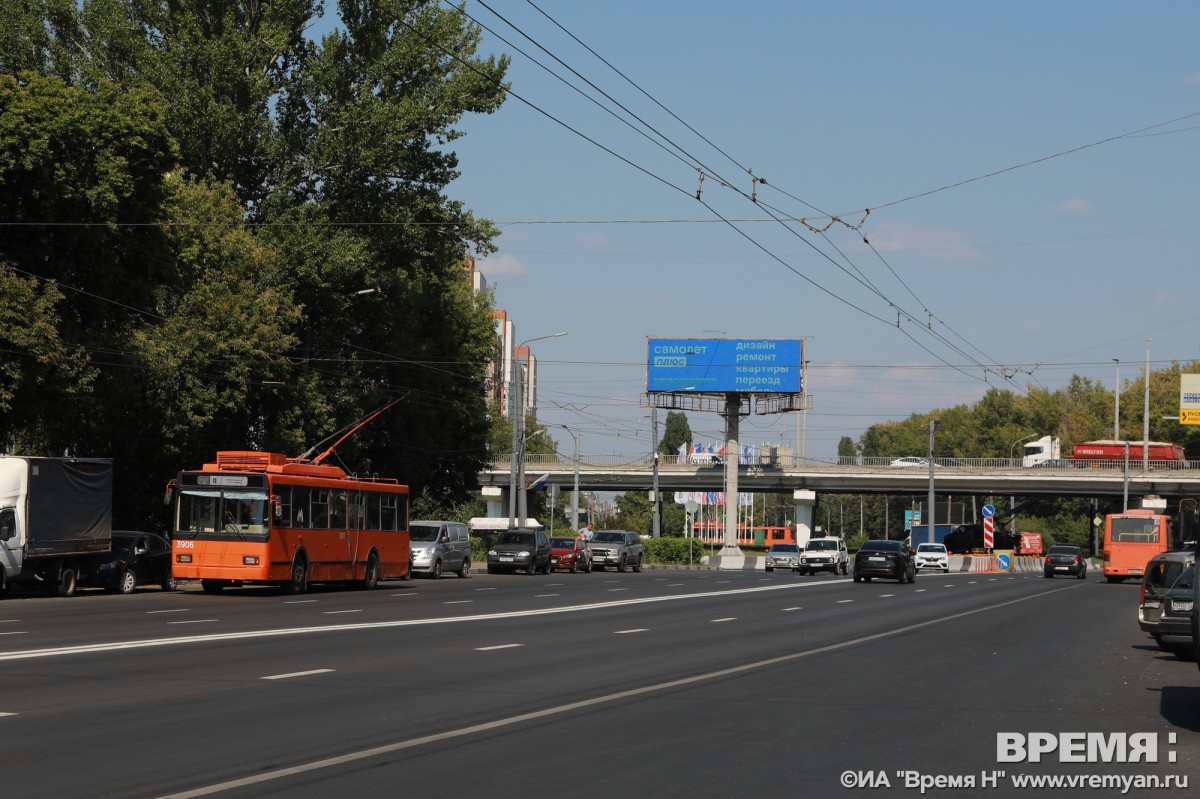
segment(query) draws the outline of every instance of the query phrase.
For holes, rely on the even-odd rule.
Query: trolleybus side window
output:
[[[330,492],[331,526],[334,529],[347,529],[347,492],[343,489],[335,489]]]
[[[373,531],[377,531],[381,529],[380,518],[380,507],[382,499],[382,495],[377,492],[364,492],[363,497],[365,517],[365,529]]]
[[[307,486],[292,486],[292,493],[293,514],[292,523],[292,527],[304,529],[309,528],[309,520],[312,518],[309,510],[310,490]]]
[[[311,492],[310,504],[312,516],[312,522],[311,527],[314,529],[329,529],[329,496],[330,492],[328,489],[314,488]]]
[[[278,515],[278,525],[285,528],[292,527],[292,497],[291,486],[274,486],[273,502],[277,503]]]
[[[381,498],[381,529],[385,531],[393,531],[397,530],[398,507],[397,507],[398,495],[392,494],[383,494]]]
[[[366,504],[367,500],[371,495],[367,492],[359,490],[349,492],[349,529],[356,530],[362,530],[369,529],[366,520]]]

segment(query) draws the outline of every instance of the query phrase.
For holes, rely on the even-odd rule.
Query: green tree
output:
[[[681,411],[669,411],[666,418],[663,435],[659,443],[658,451],[662,456],[676,456],[681,446],[686,445],[690,446],[693,440],[693,435],[685,413]]]
[[[848,436],[844,436],[839,440],[838,447],[838,463],[843,465],[848,464],[852,465],[857,463],[858,454],[857,447],[852,439]]]

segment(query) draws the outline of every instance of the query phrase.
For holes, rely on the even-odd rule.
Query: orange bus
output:
[[[1123,513],[1109,514],[1105,517],[1102,554],[1105,561],[1103,570],[1108,582],[1119,582],[1129,577],[1142,577],[1147,563],[1154,555],[1166,551],[1176,545],[1174,524],[1169,516],[1145,509],[1131,509]]]
[[[784,526],[757,526],[738,524],[738,546],[759,547],[769,547],[772,543],[795,543],[795,536],[793,528]],[[709,522],[694,522],[694,536],[705,543],[721,544],[724,540],[724,523],[717,521]]]
[[[226,451],[197,471],[182,471],[172,483],[176,495],[172,540],[174,577],[199,580],[205,593],[217,593],[227,586],[250,584],[276,584],[294,593],[306,592],[310,583],[341,581],[373,589],[380,578],[408,576],[410,566],[408,487],[392,479],[350,477],[338,467],[258,451]]]

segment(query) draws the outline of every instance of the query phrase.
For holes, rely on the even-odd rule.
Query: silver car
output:
[[[792,570],[799,570],[800,552],[799,545],[792,543],[776,543],[771,545],[766,554],[765,561],[765,571],[770,572],[777,568]]]

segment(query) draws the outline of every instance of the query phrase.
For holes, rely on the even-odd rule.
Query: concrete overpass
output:
[[[1127,487],[1130,498],[1152,494],[1175,500],[1187,497],[1200,497],[1200,462],[1190,462],[1182,466],[1154,461],[1144,470],[1141,461],[1130,461],[1127,471],[1123,461],[1096,461],[1092,466],[1079,468],[1024,468],[1011,459],[939,459],[935,468],[935,490],[940,495],[1010,495],[1033,496],[1122,497]],[[926,494],[929,486],[928,467],[892,467],[890,458],[862,459],[854,465],[810,459],[766,464],[739,464],[738,491],[758,493],[790,493],[803,490],[824,494]],[[651,490],[653,483],[653,461],[651,457],[582,456],[577,468],[580,491],[620,491]],[[659,462],[659,488],[666,496],[677,491],[723,491],[724,465],[720,464],[677,463],[675,457],[662,457]],[[525,471],[527,482],[546,477],[546,482],[569,490],[575,481],[576,465],[571,459],[554,456],[526,456]],[[510,462],[505,459],[480,472],[478,480],[486,495],[507,494],[510,478]]]

